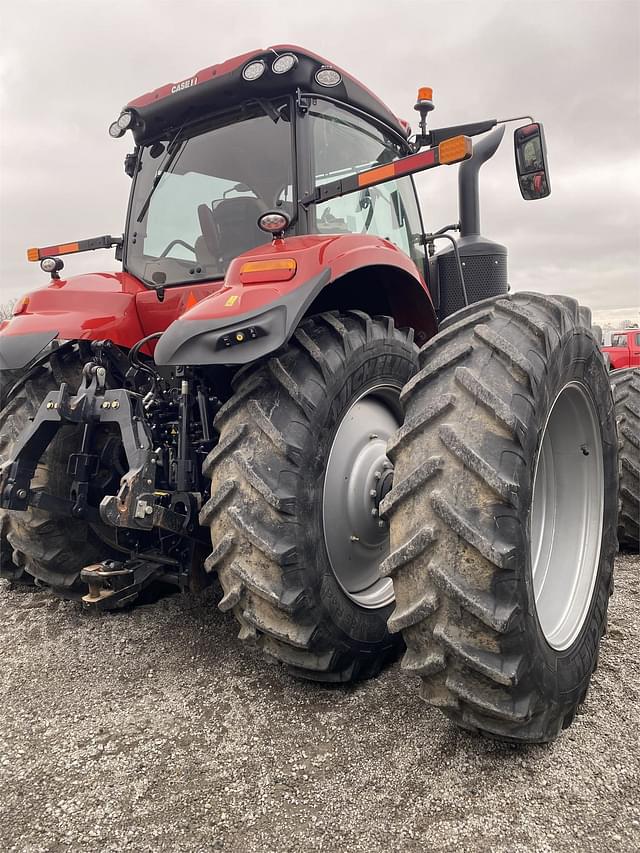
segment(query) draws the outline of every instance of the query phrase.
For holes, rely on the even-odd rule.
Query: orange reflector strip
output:
[[[57,251],[53,252],[53,254],[63,254],[72,253],[80,251],[80,247],[78,241],[73,243],[63,244],[56,247]]]
[[[25,296],[18,300],[18,301],[15,305],[12,312],[13,316],[17,316],[25,312],[29,304],[30,300],[29,296]]]
[[[383,180],[388,179],[396,175],[395,164],[389,164],[381,167],[368,170],[358,175],[358,187],[368,186]]]
[[[469,158],[472,154],[472,141],[470,137],[462,135],[445,140],[438,145],[439,164],[452,164]]]
[[[433,91],[431,87],[420,87],[418,90],[417,101],[425,100],[432,100],[433,96]]]
[[[27,257],[29,261],[37,261],[43,258],[82,251],[78,242],[64,244],[38,248],[29,248],[27,251]]]
[[[295,272],[297,265],[295,259],[279,259],[277,260],[255,261],[244,263],[240,270],[240,274],[270,271],[283,271]]]

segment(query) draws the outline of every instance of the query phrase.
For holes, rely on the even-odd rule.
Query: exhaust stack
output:
[[[438,313],[441,320],[465,306],[464,290],[466,289],[468,304],[507,293],[509,288],[507,280],[507,250],[505,246],[486,239],[480,233],[479,174],[480,168],[494,155],[502,140],[506,128],[502,124],[483,139],[474,145],[472,157],[460,165],[458,179],[459,201],[460,235],[457,245],[464,277],[465,289],[461,284],[457,261],[452,246],[437,253],[438,287],[439,292]]]

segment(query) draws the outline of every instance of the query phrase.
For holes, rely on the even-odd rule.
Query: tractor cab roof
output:
[[[305,49],[292,45],[278,45],[237,56],[217,65],[202,69],[188,78],[176,83],[169,83],[128,103],[126,109],[134,111],[139,120],[133,130],[136,142],[142,143],[152,139],[173,128],[178,128],[211,114],[230,109],[246,100],[269,99],[298,91],[331,97],[368,113],[404,137],[408,136],[408,125],[400,121],[378,97],[348,73],[329,61]],[[292,55],[293,59],[283,59],[283,55]],[[274,62],[281,60],[274,68]]]

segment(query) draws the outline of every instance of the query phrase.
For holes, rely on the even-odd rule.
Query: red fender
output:
[[[178,318],[159,339],[154,353],[157,364],[245,364],[273,352],[288,340],[302,318],[331,283],[338,293],[342,279],[348,287],[349,274],[371,270],[371,287],[382,287],[389,300],[391,312],[400,325],[409,325],[420,331],[416,339],[422,342],[436,332],[437,324],[436,315],[425,283],[413,261],[392,243],[376,235],[311,235],[275,240],[271,243],[246,252],[234,259],[228,269],[224,284],[217,292],[205,298]],[[271,261],[290,261],[289,265],[276,269],[247,269],[247,265]]]
[[[222,282],[209,282],[166,288],[164,302],[159,302],[155,291],[146,287],[133,275],[122,273],[93,273],[60,280],[52,280],[46,285],[25,295],[17,304],[18,314],[0,326],[0,369],[20,369],[39,354],[53,339],[66,340],[99,340],[108,339],[125,348],[130,348],[143,337],[153,332],[163,331],[189,307],[222,287]]]
[[[375,235],[346,234],[325,236],[311,235],[282,239],[246,252],[234,259],[228,269],[223,287],[211,296],[204,299],[180,317],[180,320],[231,319],[235,316],[259,310],[285,296],[326,269],[330,270],[329,281],[334,282],[348,273],[367,267],[388,267],[393,270],[400,270],[408,276],[420,290],[429,315],[435,317],[432,301],[426,283],[412,260],[393,243]],[[241,269],[249,261],[265,261],[285,258],[295,259],[296,269],[294,276],[286,281],[266,281],[262,283],[243,283]]]
[[[19,313],[0,325],[0,347],[5,338],[54,332],[60,340],[93,340],[110,339],[120,346],[129,348],[147,334],[164,330],[189,307],[222,287],[222,281],[188,284],[166,289],[164,302],[159,302],[155,290],[146,287],[135,277],[125,272],[115,273],[92,273],[59,280],[52,280],[46,285],[28,293],[20,299],[17,305]]]

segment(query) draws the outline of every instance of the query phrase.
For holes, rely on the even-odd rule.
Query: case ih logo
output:
[[[176,93],[197,84],[198,80],[197,76],[192,78],[188,79],[174,85],[171,89],[171,93]]]

